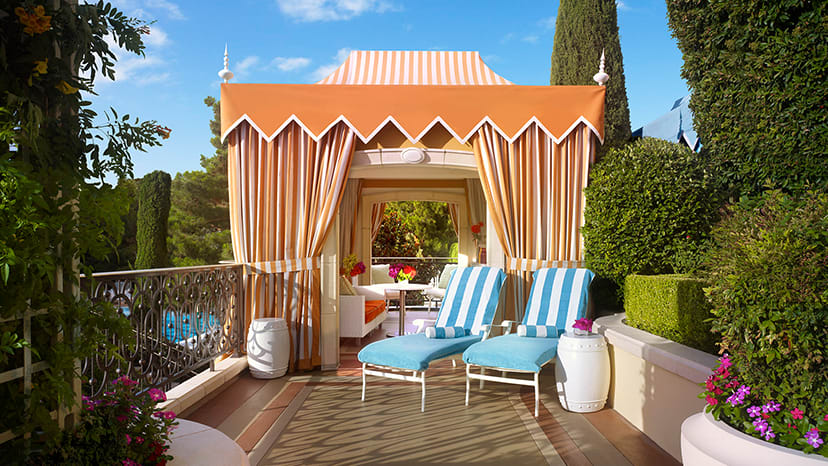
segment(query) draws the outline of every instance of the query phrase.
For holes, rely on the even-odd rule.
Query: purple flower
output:
[[[769,428],[767,421],[763,419],[759,418],[754,420],[753,423],[755,430],[761,432],[759,433],[764,434]]]
[[[726,369],[732,366],[732,364],[728,354],[724,354],[720,359],[720,366],[724,369]]]
[[[126,387],[137,385],[137,382],[133,380],[126,376],[121,376],[111,382],[116,385],[121,384],[125,386]]]
[[[769,429],[765,432],[764,437],[764,438],[766,441],[770,441],[771,439],[776,437],[776,435],[775,435],[770,427],[767,428]]]
[[[815,449],[821,447],[819,446],[825,442],[819,437],[819,433],[818,429],[814,428],[804,434],[804,437],[808,444],[815,448]]]
[[[745,385],[741,385],[737,390],[737,393],[739,393],[740,397],[744,398],[743,397],[750,394],[750,387]]]
[[[762,413],[776,412],[780,411],[781,407],[781,404],[775,402],[771,400],[771,401],[762,406]]]
[[[748,408],[747,407],[747,412],[751,418],[760,416],[761,408],[758,406],[752,406]]]

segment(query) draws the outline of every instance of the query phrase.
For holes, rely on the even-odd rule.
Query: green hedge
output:
[[[822,419],[828,412],[828,257],[828,194],[824,192],[809,192],[798,198],[773,190],[758,198],[745,198],[731,208],[730,213],[712,232],[716,246],[710,253],[707,263],[712,282],[708,290],[714,317],[713,330],[721,335],[721,346],[731,357],[740,374],[739,381],[751,387],[751,393],[767,400],[774,400],[788,407],[796,406],[812,418]]]
[[[711,228],[717,219],[722,196],[714,173],[709,165],[709,161],[681,145],[653,138],[645,138],[612,151],[597,163],[590,176],[590,182],[585,191],[586,200],[583,233],[587,266],[600,276],[613,280],[619,287],[623,287],[625,277],[631,274],[645,274],[690,273],[694,271]]]
[[[632,326],[694,348],[711,353],[715,353],[715,338],[711,331],[711,324],[705,320],[711,318],[711,307],[702,289],[707,284],[702,280],[674,274],[672,275],[631,275],[626,278],[624,295],[627,323]]]
[[[720,163],[726,177],[743,194],[760,193],[767,185],[795,192],[807,186],[825,189],[828,185],[828,165],[825,161],[828,121],[826,116],[828,60],[828,2],[793,0],[667,0],[668,21],[683,57],[682,75],[693,92],[690,106],[694,114],[694,126],[701,137],[706,151]]]

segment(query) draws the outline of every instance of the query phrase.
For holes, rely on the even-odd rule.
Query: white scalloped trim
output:
[[[421,133],[415,136],[410,134],[390,115],[386,118],[368,135],[363,135],[342,113],[326,127],[320,134],[316,135],[294,114],[289,117],[270,135],[265,134],[248,115],[244,114],[225,130],[222,136],[222,143],[227,137],[242,121],[247,121],[263,138],[269,142],[273,140],[289,123],[294,122],[300,126],[316,142],[339,122],[343,122],[354,131],[363,143],[367,143],[381,131],[388,123],[392,123],[410,142],[416,143],[438,123],[442,125],[453,137],[462,143],[466,143],[478,130],[484,123],[488,123],[503,137],[511,143],[518,139],[532,123],[537,124],[557,145],[563,140],[581,123],[585,124],[596,136],[603,145],[604,139],[591,122],[581,115],[562,135],[557,137],[550,131],[533,115],[516,133],[511,136],[503,131],[487,116],[481,119],[472,129],[469,133],[462,137],[448,124],[439,116],[434,118]]]

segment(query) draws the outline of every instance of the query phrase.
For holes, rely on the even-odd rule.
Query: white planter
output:
[[[557,390],[561,405],[568,411],[583,413],[598,411],[604,407],[607,399],[610,382],[610,364],[606,340],[602,335],[592,334],[578,337],[569,332],[561,336],[557,350],[555,369]]]
[[[280,318],[264,318],[252,320],[249,330],[247,342],[247,356],[250,373],[254,378],[268,379],[280,377],[286,373],[288,367],[290,344],[288,330],[285,320]]]
[[[828,458],[813,454],[808,454],[763,441],[738,431],[723,422],[716,421],[711,414],[702,412],[691,416],[681,424],[681,455],[683,464],[687,466],[731,465],[770,466],[795,466],[818,465],[825,466],[828,462]]]

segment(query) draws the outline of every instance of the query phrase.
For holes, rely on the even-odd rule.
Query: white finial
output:
[[[599,71],[593,76],[593,80],[601,86],[605,85],[609,78],[609,75],[605,71],[605,56],[603,48],[602,53],[600,60]]]
[[[228,68],[229,62],[227,44],[225,44],[224,61],[224,68],[218,72],[218,76],[225,82],[223,83],[228,83],[232,79],[234,75]]]

